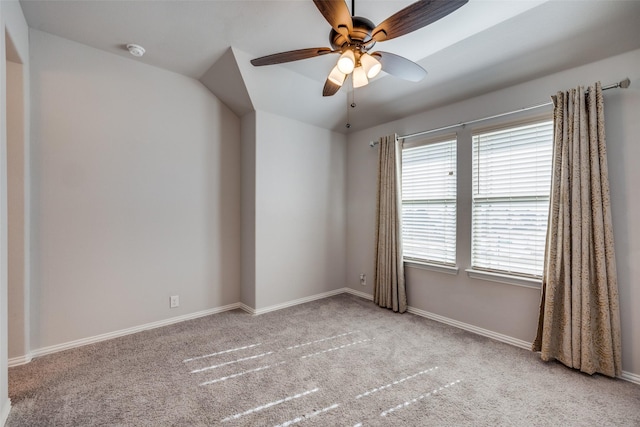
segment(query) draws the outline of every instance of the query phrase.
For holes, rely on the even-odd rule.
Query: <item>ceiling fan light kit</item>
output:
[[[352,16],[344,0],[313,0],[317,8],[332,28],[329,38],[332,48],[310,48],[278,53],[257,58],[250,62],[255,66],[272,65],[310,58],[331,53],[339,53],[340,57],[328,76],[323,89],[323,96],[333,96],[342,86],[347,76],[351,74],[354,89],[364,86],[382,71],[403,79],[416,82],[421,80],[428,74],[421,66],[410,60],[391,53],[379,51],[368,53],[376,43],[402,36],[426,26],[450,14],[468,2],[468,0],[420,0],[406,7],[385,20],[377,26],[364,17]]]
[[[354,70],[355,66],[355,55],[352,49],[347,49],[342,54],[338,60],[337,65],[338,69],[345,75],[350,74]]]
[[[346,78],[346,74],[340,71],[338,65],[336,65],[332,70],[329,75],[328,80],[335,84],[335,85],[342,86]]]
[[[354,88],[358,88],[364,86],[368,84],[368,81],[367,74],[362,66],[359,66],[354,69],[352,77],[353,81],[353,86]]]
[[[365,71],[368,78],[371,79],[377,76],[382,69],[381,63],[376,59],[367,53],[363,53],[360,58],[360,62]]]

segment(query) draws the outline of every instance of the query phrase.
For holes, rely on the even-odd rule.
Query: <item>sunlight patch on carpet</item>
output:
[[[303,359],[311,357],[330,352],[338,350],[352,346],[358,344],[374,340],[375,339],[367,339],[363,340],[357,341],[351,343],[336,347],[325,350],[318,352],[302,356],[299,358]]]
[[[289,350],[318,343],[329,340],[338,338],[359,332],[360,331],[351,331],[353,332],[349,332],[329,337],[313,341],[288,347],[285,349]]]
[[[340,406],[340,405],[336,403],[328,407],[322,409],[296,418],[283,423],[274,427],[286,427],[299,422],[312,418],[328,411],[336,408]]]
[[[283,361],[275,364],[269,365],[236,373],[212,380],[201,383],[198,385],[203,386],[208,385],[235,378],[251,373],[261,371],[269,368],[287,363],[287,361]],[[191,371],[191,373],[199,373],[204,372],[221,367],[267,356],[279,352],[275,351],[264,353],[235,360]],[[339,350],[355,345],[375,340],[375,338],[371,339],[367,339],[353,342],[314,353],[309,354],[299,357],[300,360]]]
[[[204,386],[224,381],[242,376],[251,373],[253,373],[272,368],[273,367],[287,363],[283,361],[272,365],[268,365],[253,369],[233,374],[223,377],[208,381],[199,384],[200,386]]]
[[[386,385],[375,388],[357,396],[356,395],[356,399],[360,399],[360,398],[368,396],[377,392],[393,386],[399,384],[423,374],[434,371],[438,369],[438,367],[434,367],[403,378],[395,381]]]
[[[261,343],[257,343],[259,344],[254,344],[236,348],[221,351],[214,353],[209,354],[190,358],[183,360],[184,363],[202,359],[219,355],[247,349],[255,347],[261,345]]]
[[[219,364],[191,371],[191,373],[198,373],[210,370],[229,365],[259,358],[264,357],[275,353],[272,351],[252,356],[250,356]]]
[[[461,382],[461,379],[453,382],[446,384],[437,389],[435,389],[430,392],[407,401],[394,407],[382,412],[380,416],[384,417],[391,413],[408,406],[421,400],[434,395],[443,390]]]
[[[186,363],[207,358],[239,351],[254,348],[263,344],[261,343],[253,344],[220,351],[204,355],[188,358],[183,360],[183,363]],[[358,332],[360,331],[352,331],[304,343],[286,347],[286,350],[291,350],[315,344],[330,340],[347,336]],[[264,356],[265,355],[272,354],[276,351],[272,351],[261,355],[238,359],[238,360],[217,365],[192,371],[192,373],[195,373],[217,368],[225,365],[239,362],[250,359]]]
[[[234,420],[246,415],[248,415],[283,403],[306,396],[313,393],[319,391],[319,387],[314,389],[310,390],[291,396],[259,406],[223,419],[220,421],[223,422]]]

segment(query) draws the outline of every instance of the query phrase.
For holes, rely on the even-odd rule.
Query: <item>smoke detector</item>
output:
[[[127,44],[126,46],[130,53],[134,56],[138,57],[142,57],[145,53],[145,49],[141,46],[136,44]]]

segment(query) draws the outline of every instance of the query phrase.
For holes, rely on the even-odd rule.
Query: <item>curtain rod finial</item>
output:
[[[629,87],[630,85],[630,80],[631,79],[627,78],[618,83],[620,88],[625,88],[625,89]]]
[[[369,143],[370,147],[373,147],[379,143],[376,141],[370,141]]]

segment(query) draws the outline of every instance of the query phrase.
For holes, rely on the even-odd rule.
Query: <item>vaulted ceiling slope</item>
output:
[[[380,44],[380,48],[407,57],[424,67],[429,73],[421,83],[411,83],[382,73],[367,86],[351,91],[343,89],[334,97],[322,97],[322,85],[337,58],[329,55],[286,64],[255,68],[248,61],[253,58],[291,49],[329,46],[329,26],[311,0],[269,1],[48,1],[22,0],[21,5],[30,27],[126,57],[125,43],[138,43],[147,49],[145,56],[137,60],[200,80],[239,116],[256,108],[340,132],[358,130],[439,106],[632,50],[640,48],[640,1],[567,0],[473,0],[447,17],[413,33]],[[413,1],[355,0],[356,14],[378,23]],[[348,108],[351,128],[345,128]],[[353,101],[358,105],[352,109],[347,106]]]

